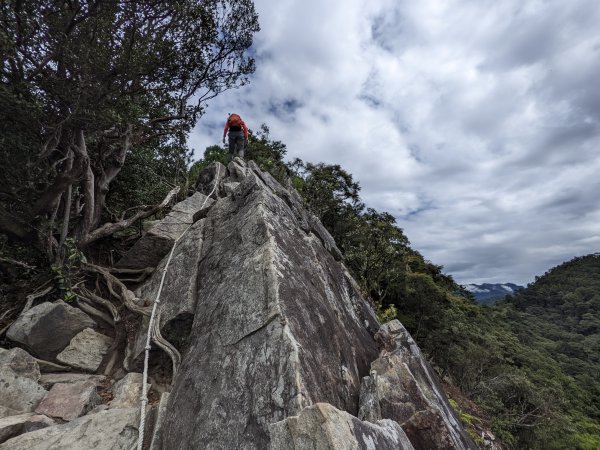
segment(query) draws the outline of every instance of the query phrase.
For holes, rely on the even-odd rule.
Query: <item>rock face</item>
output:
[[[72,367],[90,371],[96,371],[99,367],[105,354],[108,350],[113,340],[109,337],[96,332],[90,328],[86,328],[75,336],[71,341],[68,347],[63,350],[57,357],[57,360]]]
[[[0,450],[81,450],[85,449],[106,450],[131,450],[137,441],[139,413],[138,409],[112,409],[88,415],[62,425],[56,425],[27,433],[13,438],[0,445]]]
[[[69,344],[70,340],[78,333],[86,328],[92,328],[96,325],[92,319],[80,310],[61,301],[53,302],[45,302],[38,305],[25,312],[7,331],[8,338],[25,346],[34,354],[44,359],[52,359]]]
[[[383,355],[371,364],[372,376],[363,378],[363,388],[361,392],[361,407],[359,416],[368,420],[379,419],[392,419],[401,424],[416,450],[425,450],[434,448],[453,449],[464,449],[475,448],[474,444],[463,429],[451,408],[434,372],[422,355],[416,343],[397,319],[382,326],[376,337],[385,347]]]
[[[353,288],[353,282],[319,237],[312,233],[301,204],[296,204],[293,197],[284,193],[285,189],[269,176],[249,166],[232,194],[217,201],[203,220],[203,241],[196,240],[199,257],[196,279],[188,280],[196,286],[193,298],[195,317],[187,351],[171,392],[163,430],[163,448],[266,448],[269,444],[269,424],[300,413],[303,408],[318,402],[325,402],[356,415],[358,411],[360,380],[368,372],[370,363],[378,356],[378,349],[370,331],[376,331],[377,325],[372,310]]]
[[[397,422],[390,420],[381,420],[376,423],[364,422],[346,412],[340,411],[328,404],[319,403],[303,410],[299,416],[291,417],[281,422],[276,423],[270,426],[270,450],[290,449],[299,450],[360,450],[364,449],[389,450],[415,450],[403,430]]]

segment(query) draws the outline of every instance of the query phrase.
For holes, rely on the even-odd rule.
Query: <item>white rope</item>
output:
[[[148,376],[149,356],[149,352],[151,348],[151,338],[157,307],[160,302],[160,298],[169,266],[176,247],[179,242],[193,225],[192,222],[175,241],[172,247],[167,261],[162,271],[162,275],[161,280],[153,306],[149,322],[145,350],[143,378],[141,398],[141,407],[139,429],[137,446],[137,450],[142,450],[144,435],[146,408],[148,402],[147,393],[148,386],[147,382]],[[214,192],[219,182],[220,170],[220,165],[217,165],[217,173],[214,180],[214,185],[212,190],[208,195],[201,206],[200,210],[204,208],[205,204]]]

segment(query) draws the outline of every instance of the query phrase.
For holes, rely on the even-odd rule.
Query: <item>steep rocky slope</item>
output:
[[[196,193],[178,206],[139,241],[117,265],[129,269],[157,267],[152,276],[135,291],[139,307],[149,306],[159,290],[164,273],[164,286],[159,302],[154,336],[160,341],[161,334],[172,343],[173,368],[161,366],[157,352],[152,352],[151,374],[154,380],[166,379],[164,387],[155,380],[155,388],[163,393],[149,413],[147,443],[152,449],[288,449],[388,449],[475,448],[453,413],[434,375],[411,337],[397,320],[380,328],[372,309],[341,262],[341,253],[324,227],[304,209],[300,196],[290,187],[284,187],[254,164],[235,159],[227,168],[217,163],[201,172]],[[128,448],[135,443],[137,429],[135,404],[139,394],[142,365],[148,322],[147,317],[130,333],[125,350],[114,346],[86,316],[53,348],[36,349],[26,321],[15,324],[9,335],[19,344],[55,363],[89,372],[104,370],[115,353],[124,364],[115,364],[103,380],[57,381],[47,393],[34,375],[23,382],[24,390],[34,392],[30,402],[15,410],[15,402],[5,406],[12,421],[21,412],[38,413],[35,431],[33,425],[11,432],[1,448]],[[88,400],[75,406],[50,409],[52,389],[67,393],[67,384]],[[116,378],[123,378],[112,389],[112,402],[95,407],[99,383],[113,384]],[[95,434],[102,429],[111,436],[104,444]],[[96,355],[82,362],[84,353]],[[24,378],[9,367],[12,376]],[[172,255],[167,255],[177,239]],[[68,311],[73,316],[83,311]]]

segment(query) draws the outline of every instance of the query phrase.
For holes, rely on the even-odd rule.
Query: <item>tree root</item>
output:
[[[109,269],[89,263],[86,263],[83,267],[83,269],[89,272],[100,274],[104,279],[111,294],[122,301],[126,308],[133,312],[146,316],[150,316],[152,308],[148,307],[139,306],[138,301],[133,292],[128,289],[122,281],[110,273]]]
[[[160,331],[160,319],[161,313],[158,309],[151,332],[152,341],[167,354],[170,358],[172,362],[173,372],[172,377],[173,381],[181,363],[181,355],[177,349],[163,337]]]

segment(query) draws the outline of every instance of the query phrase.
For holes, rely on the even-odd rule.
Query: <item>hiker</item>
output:
[[[225,144],[225,140],[228,130],[229,132],[229,152],[232,158],[238,156],[244,159],[244,148],[248,141],[248,129],[241,117],[237,114],[234,113],[229,115],[224,128],[223,139],[223,144]]]

